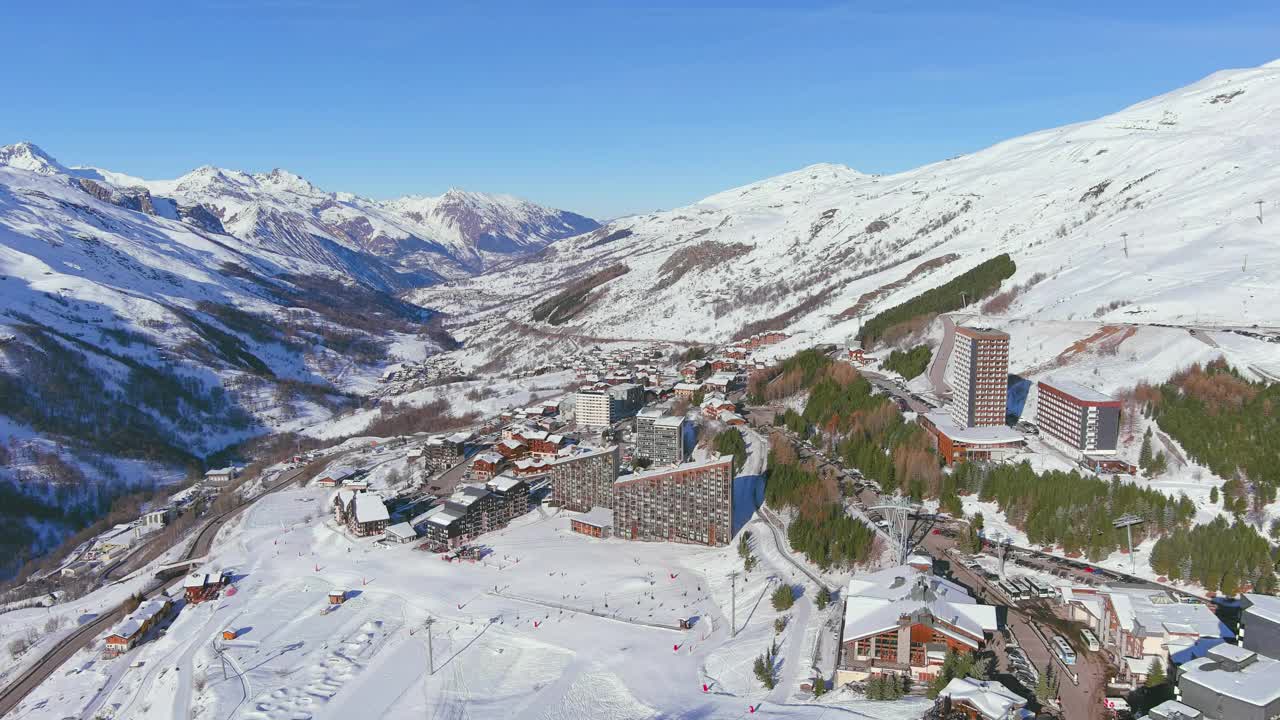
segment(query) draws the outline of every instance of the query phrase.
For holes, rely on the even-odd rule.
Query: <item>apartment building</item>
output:
[[[601,390],[581,390],[574,394],[574,415],[577,425],[585,428],[598,429],[608,427],[611,423],[611,398],[608,392]]]
[[[950,367],[950,383],[952,395],[949,411],[955,422],[962,427],[983,427],[1004,425],[1006,421],[1008,388],[1008,357],[1009,335],[999,330],[961,326],[956,328],[954,346]]]
[[[612,508],[615,481],[618,477],[620,462],[620,452],[618,446],[610,446],[605,448],[578,453],[556,461],[550,471],[553,502],[564,508],[579,512],[588,512],[594,507]]]
[[[612,502],[615,537],[624,539],[681,542],[718,546],[727,545],[732,535],[733,456],[723,455],[701,462],[666,467],[619,477],[614,484]]]
[[[1117,446],[1120,424],[1121,402],[1084,385],[1065,380],[1048,378],[1038,381],[1037,389],[1036,422],[1042,433],[1049,435],[1084,453],[1115,453]]]
[[[641,412],[636,419],[635,456],[650,459],[654,465],[667,465],[676,464],[683,461],[685,454],[683,439],[685,421],[683,417],[665,416],[661,410],[654,409]]]

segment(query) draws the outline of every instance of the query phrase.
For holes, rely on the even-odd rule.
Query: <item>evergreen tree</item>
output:
[[[1160,658],[1156,657],[1152,661],[1148,670],[1145,686],[1149,688],[1154,688],[1166,683],[1166,675],[1164,665]]]
[[[1216,505],[1219,501],[1219,493],[1218,489],[1215,485],[1214,487],[1212,487],[1210,492],[1209,499],[1210,503]]]
[[[1152,445],[1151,441],[1152,435],[1151,429],[1148,427],[1144,435],[1139,455],[1139,466],[1144,470],[1148,469],[1152,461]]]
[[[824,610],[829,603],[831,598],[830,592],[825,586],[820,588],[815,598],[815,603],[818,610]]]

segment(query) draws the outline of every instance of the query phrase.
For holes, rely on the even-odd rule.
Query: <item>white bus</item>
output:
[[[1002,582],[997,583],[997,587],[1014,602],[1021,602],[1027,599],[1025,592],[1020,588],[1010,582]]]
[[[1054,635],[1051,642],[1053,650],[1066,665],[1074,665],[1076,661],[1076,655],[1064,638],[1058,635]]]
[[[1084,643],[1090,652],[1096,652],[1100,650],[1100,642],[1094,633],[1090,629],[1086,628],[1081,631],[1081,638]]]
[[[1052,598],[1055,594],[1054,589],[1050,586],[1037,578],[1029,577],[1025,580],[1031,588],[1035,591],[1037,596],[1043,598]]]

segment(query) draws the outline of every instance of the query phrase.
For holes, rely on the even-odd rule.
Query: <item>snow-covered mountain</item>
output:
[[[361,382],[398,356],[415,359],[451,341],[433,327],[429,313],[352,276],[351,268],[277,249],[259,239],[243,240],[191,220],[193,206],[153,194],[145,187],[114,184],[119,180],[67,169],[32,145],[0,148],[0,428],[66,439],[113,454],[182,463],[196,460],[236,440],[323,415],[345,402],[343,394],[361,390]],[[351,251],[373,269],[378,260],[361,251]]]
[[[975,153],[893,175],[870,175],[839,165],[818,165],[723,192],[682,208],[621,219],[592,232],[551,246],[532,262],[415,292],[416,301],[455,312],[449,326],[478,352],[478,363],[504,352],[507,365],[542,362],[571,336],[594,338],[725,340],[767,325],[800,333],[804,341],[842,341],[877,311],[903,302],[1001,253],[1009,253],[1019,268],[1006,289],[1043,273],[1044,279],[1020,294],[1002,314],[1013,318],[1280,327],[1280,121],[1280,62],[1257,68],[1219,72],[1189,86],[1099,119],[1016,138]],[[536,338],[513,356],[502,337]],[[556,326],[540,320],[557,305]]]
[[[363,253],[383,261],[396,271],[379,278],[390,289],[421,286],[445,277],[458,278],[483,270],[511,257],[536,252],[551,242],[597,228],[596,221],[570,212],[543,207],[512,196],[452,190],[438,197],[408,196],[388,201],[376,201],[349,193],[323,191],[300,176],[280,169],[256,174],[204,166],[175,180],[149,181],[94,168],[78,168],[69,172],[119,187],[144,187],[152,196],[172,199],[182,205],[202,208],[212,215],[226,232],[263,248],[343,268],[354,253]],[[360,268],[356,275],[368,275]]]

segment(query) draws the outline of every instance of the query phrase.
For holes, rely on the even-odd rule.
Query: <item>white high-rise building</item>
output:
[[[955,341],[950,370],[950,383],[953,393],[948,413],[960,427],[1002,426],[1006,423],[1008,388],[1008,334],[998,330],[982,328],[958,327],[955,331]]]

